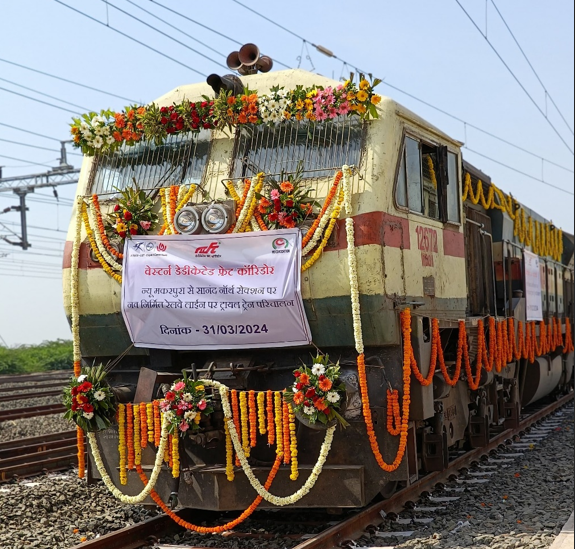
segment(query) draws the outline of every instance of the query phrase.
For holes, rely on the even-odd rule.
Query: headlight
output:
[[[232,223],[232,213],[230,209],[227,205],[219,204],[212,204],[205,209],[202,215],[202,224],[204,228],[208,233],[217,234],[225,233],[228,230]]]
[[[185,206],[177,213],[174,219],[174,226],[181,234],[196,234],[200,233],[202,228],[201,219],[201,210],[197,207]]]

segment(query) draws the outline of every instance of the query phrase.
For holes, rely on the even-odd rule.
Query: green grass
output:
[[[26,345],[10,348],[0,346],[0,374],[27,373],[55,370],[71,370],[73,367],[73,347],[71,341],[58,339],[54,341],[46,341],[38,345]]]

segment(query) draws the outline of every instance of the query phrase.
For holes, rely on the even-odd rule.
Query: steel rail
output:
[[[4,410],[0,411],[0,422],[25,418],[58,414],[62,414],[67,410],[63,404],[51,404],[53,405],[37,406]]]
[[[57,383],[52,383],[33,385],[26,385],[24,388],[29,391],[33,390],[37,390],[47,388],[53,388],[57,387],[64,388],[64,384],[61,382]],[[5,393],[18,391],[23,388],[17,387],[0,387],[0,393]]]
[[[450,463],[447,469],[429,474],[405,489],[398,492],[391,498],[373,505],[358,514],[323,532],[317,536],[298,545],[293,549],[333,549],[341,546],[344,541],[360,537],[368,526],[380,524],[382,520],[382,511],[388,514],[401,512],[405,507],[406,502],[418,499],[421,493],[425,491],[432,491],[437,484],[447,481],[449,477],[463,468],[487,455],[511,438],[573,400],[575,393],[570,393],[559,400],[528,416],[520,422],[518,427],[506,430],[492,439],[486,446],[472,450],[461,456]]]
[[[59,379],[59,378],[66,379],[73,375],[73,371],[55,371],[52,373],[43,372],[39,373],[11,375],[0,375],[0,385],[7,383],[17,383],[31,381],[39,381]]]
[[[63,390],[59,390],[45,391],[44,392],[40,391],[31,393],[25,393],[5,395],[0,396],[0,402],[6,402],[19,400],[23,400],[35,398],[61,395]]]
[[[519,426],[513,429],[507,429],[490,440],[489,444],[481,448],[475,449],[453,460],[444,471],[429,474],[407,488],[398,492],[389,499],[372,505],[350,518],[297,545],[294,549],[336,549],[344,542],[361,536],[368,526],[382,523],[382,510],[386,513],[397,513],[402,511],[408,501],[417,500],[422,492],[433,490],[437,484],[447,481],[449,477],[473,462],[479,460],[529,427],[573,400],[574,392],[537,411],[520,421]],[[143,546],[159,542],[157,537],[169,535],[174,532],[180,532],[183,530],[165,514],[143,522],[80,544],[70,549],[139,549]],[[192,516],[196,522],[201,521],[200,511],[189,509],[180,509],[176,514],[185,519]],[[189,546],[185,549],[205,549],[207,548]],[[159,543],[158,548],[163,547]]]

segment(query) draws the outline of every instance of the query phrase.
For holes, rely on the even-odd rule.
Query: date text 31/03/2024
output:
[[[189,335],[195,333],[201,333],[205,335],[248,335],[264,333],[268,334],[269,330],[266,324],[261,325],[255,324],[249,324],[245,325],[203,325],[200,330],[190,327],[169,327],[165,325],[159,325],[161,335]]]

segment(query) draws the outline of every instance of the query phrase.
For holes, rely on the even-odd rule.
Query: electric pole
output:
[[[67,163],[67,158],[65,145],[72,141],[61,141],[61,153],[59,166],[53,168],[47,172],[43,173],[6,178],[2,178],[2,171],[0,166],[0,192],[12,192],[19,197],[19,205],[6,208],[0,212],[1,213],[7,213],[11,211],[20,211],[21,235],[18,242],[10,240],[6,237],[0,237],[5,241],[11,245],[20,246],[23,250],[27,250],[31,245],[28,241],[27,234],[27,225],[26,212],[28,208],[26,205],[26,198],[27,194],[32,193],[38,188],[52,187],[57,198],[56,187],[62,185],[77,184],[80,170]]]

